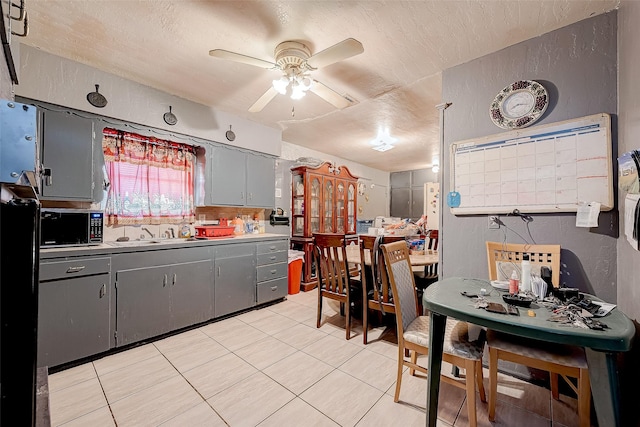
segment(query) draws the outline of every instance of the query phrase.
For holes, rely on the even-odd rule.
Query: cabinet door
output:
[[[391,206],[390,213],[392,217],[409,218],[410,216],[410,188],[391,188]]]
[[[209,320],[213,317],[213,264],[211,260],[202,260],[193,262],[170,265],[171,271],[171,307],[172,329],[177,329]]]
[[[116,345],[123,345],[135,342],[171,331],[171,318],[169,310],[170,306],[171,271],[169,267],[150,267],[117,271],[116,276],[117,310],[117,334]]]
[[[394,172],[390,173],[390,184],[391,188],[402,187],[411,187],[411,171],[403,171],[401,172]]]
[[[220,147],[213,147],[211,157],[211,204],[216,205],[226,205],[243,206],[246,202],[246,154],[242,151]]]
[[[275,207],[275,159],[269,157],[247,153],[246,157],[247,177],[247,186],[246,190],[247,194],[246,201],[247,206],[268,207]]]
[[[309,205],[307,214],[309,219],[308,224],[308,228],[306,236],[310,236],[314,233],[318,232],[322,232],[321,226],[322,204],[321,206],[322,186],[322,177],[318,175],[309,175],[309,188],[308,192],[309,196]]]
[[[346,192],[347,194],[346,182],[342,180],[336,180],[335,185],[335,232],[342,233],[346,233],[346,221],[347,217],[346,213],[347,199]]]
[[[330,178],[324,178],[322,185],[322,211],[323,215],[322,220],[322,232],[327,233],[336,233],[335,218],[335,211],[336,189],[335,180]]]
[[[424,185],[419,187],[412,187],[411,192],[411,207],[410,218],[416,220],[420,218],[424,214],[423,209],[424,211]]]
[[[110,318],[111,309],[110,300],[110,274],[100,274],[93,276],[89,276],[39,283],[38,345],[37,360],[38,366],[55,366],[109,350],[111,341]]]
[[[256,263],[255,246],[250,244],[236,244],[225,247],[220,247],[216,249],[214,268],[215,279],[214,292],[214,316],[218,317],[255,306],[256,298],[255,294],[256,278]]]
[[[93,121],[65,112],[45,111],[42,115],[42,162],[45,168],[51,170],[51,177],[43,177],[42,194],[42,199],[59,200],[79,200],[92,201],[93,191]]]

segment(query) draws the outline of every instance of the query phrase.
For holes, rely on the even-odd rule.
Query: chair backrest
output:
[[[431,230],[426,233],[425,242],[425,249],[428,249],[436,251],[438,248],[438,243],[439,237],[438,239],[439,234],[438,230]]]
[[[373,298],[384,303],[390,303],[392,299],[387,274],[382,257],[375,253],[376,247],[384,243],[400,241],[405,241],[404,236],[383,236],[359,235],[359,246],[362,263],[362,280],[363,286],[368,286],[368,281],[372,280]],[[370,269],[371,275],[365,273]],[[366,267],[368,263],[369,268]]]
[[[313,233],[315,252],[316,250],[316,263],[319,282],[319,286],[323,289],[338,294],[347,295],[349,287],[349,271],[347,267],[347,259],[345,238],[345,234],[323,233]]]
[[[546,266],[551,269],[552,277],[552,283],[554,287],[560,287],[560,245],[541,245],[519,244],[512,244],[496,242],[486,242],[488,260],[489,280],[498,280],[498,263],[510,263],[517,264],[519,269],[524,254],[528,254],[532,266]]]
[[[401,332],[405,330],[412,321],[418,317],[417,304],[417,297],[415,289],[415,283],[407,246],[404,242],[394,242],[382,245],[384,260],[394,298],[395,309],[398,328],[398,337],[401,337]]]

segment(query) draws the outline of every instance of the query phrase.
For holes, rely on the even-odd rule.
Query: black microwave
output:
[[[45,209],[41,209],[41,247],[53,247],[97,245],[103,243],[103,212],[91,210],[71,209]]]

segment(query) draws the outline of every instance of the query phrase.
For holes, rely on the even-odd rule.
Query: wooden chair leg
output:
[[[479,391],[481,401],[487,403],[483,380],[483,371],[482,362],[483,361],[479,360],[475,362],[476,366],[476,377],[477,387]]]
[[[410,359],[412,364],[416,365],[417,363],[418,352],[414,350],[410,353],[411,355]],[[415,375],[415,369],[410,367],[410,375],[413,376]]]
[[[495,421],[495,414],[497,395],[497,375],[498,353],[497,349],[493,348],[489,348],[489,402],[488,417],[490,421]]]
[[[468,411],[469,425],[471,427],[477,427],[476,401],[475,393],[476,387],[474,379],[477,377],[476,370],[476,362],[467,358],[465,361],[466,377],[465,381],[466,387],[467,407]]]
[[[550,385],[553,399],[558,400],[559,400],[559,388],[558,379],[558,375],[559,374],[550,372]]]
[[[318,299],[317,318],[317,328],[320,328],[321,317],[322,309],[322,296],[320,288],[320,285],[318,285]]]
[[[366,286],[362,286],[363,290],[363,301],[362,299],[363,312],[362,317],[363,315],[363,344],[366,345],[368,341],[367,342],[368,324],[368,299],[367,293]]]
[[[396,390],[395,388],[394,402],[398,403],[399,399],[402,377],[402,373],[404,365],[404,356],[405,350],[403,343],[399,342],[398,345],[398,356],[397,373]]]
[[[346,325],[346,338],[348,341],[351,337],[351,309],[350,300],[347,296],[347,299],[345,303],[344,302],[345,308],[345,313],[346,319],[345,317]]]
[[[589,373],[587,369],[580,369],[578,381],[578,410],[580,425],[582,427],[590,427],[590,409],[591,397]]]

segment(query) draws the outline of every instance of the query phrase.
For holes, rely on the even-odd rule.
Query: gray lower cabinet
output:
[[[256,288],[256,300],[257,304],[261,304],[285,297],[288,292],[288,241],[275,241],[271,242],[258,243],[256,246],[257,262],[256,277],[257,281]]]
[[[56,366],[106,351],[111,347],[112,339],[111,313],[112,309],[111,274],[111,257],[79,257],[71,259],[43,261],[40,266],[38,325],[38,341],[37,362],[38,366]]]
[[[214,270],[215,277],[214,316],[219,317],[255,306],[256,302],[256,246],[252,243],[216,246]]]
[[[211,248],[190,248],[153,251],[114,255],[114,264],[117,300],[116,331],[116,345],[121,346],[149,338],[211,319],[213,315],[213,277]]]

